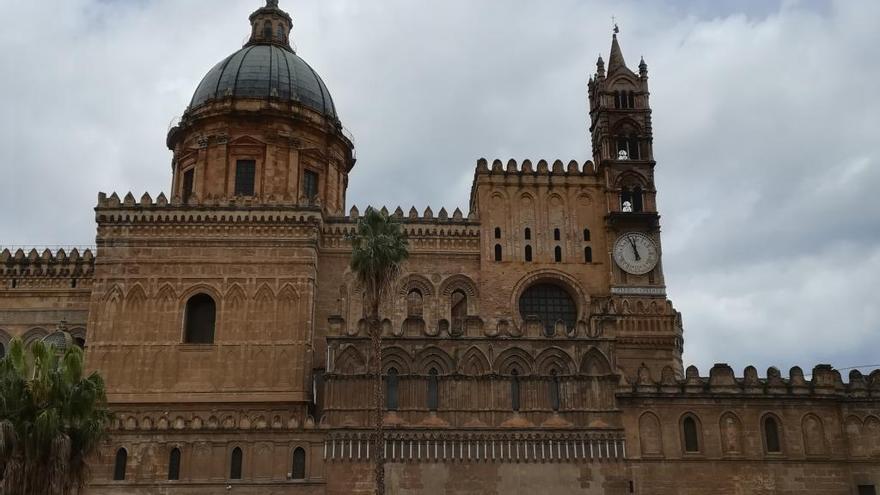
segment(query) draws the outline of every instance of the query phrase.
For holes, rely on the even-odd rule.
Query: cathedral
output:
[[[657,195],[647,63],[628,67],[615,33],[607,61],[600,57],[587,85],[592,158],[585,161],[476,160],[468,209],[382,210],[402,223],[411,253],[381,309],[384,445],[372,445],[372,355],[361,289],[349,266],[352,233],[363,210],[345,203],[349,174],[358,163],[352,138],[343,126],[327,85],[290,44],[293,19],[272,0],[250,15],[251,34],[244,46],[209,69],[165,141],[173,156],[169,194],[98,193],[96,251],[3,250],[0,256],[0,355],[15,335],[30,343],[41,338],[84,346],[87,367],[103,374],[116,420],[91,465],[90,494],[369,494],[378,448],[385,457],[387,494],[467,493],[637,495],[721,494],[875,495],[880,487],[880,369],[866,376],[855,370],[845,376],[830,366],[734,370],[722,362],[702,372],[682,365],[683,319],[666,297]]]

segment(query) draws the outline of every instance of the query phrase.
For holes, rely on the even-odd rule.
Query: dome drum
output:
[[[342,213],[349,172],[355,163],[354,144],[339,120],[332,97],[320,75],[290,48],[289,37],[293,19],[278,7],[277,1],[269,1],[250,16],[252,31],[247,44],[212,67],[199,83],[183,116],[168,132],[166,143],[174,153],[173,197],[185,204],[196,204],[203,199],[259,204],[269,202],[311,206],[318,205],[331,214]]]

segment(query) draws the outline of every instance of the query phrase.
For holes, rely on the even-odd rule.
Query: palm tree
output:
[[[351,268],[355,274],[363,290],[365,307],[368,312],[367,319],[373,347],[372,372],[374,376],[375,437],[376,481],[376,494],[384,495],[384,438],[382,426],[383,418],[383,406],[381,328],[379,316],[379,308],[381,300],[392,291],[393,283],[400,271],[401,264],[408,256],[408,244],[400,223],[386,214],[369,207],[363,217],[359,219],[356,232],[352,239],[352,248]]]
[[[96,372],[84,378],[83,351],[67,336],[67,347],[62,349],[40,341],[26,348],[18,337],[12,341],[8,353],[0,362],[0,465],[0,495],[71,495],[79,493],[88,480],[88,468],[86,460],[95,450],[104,435],[112,416],[107,407],[104,382]]]

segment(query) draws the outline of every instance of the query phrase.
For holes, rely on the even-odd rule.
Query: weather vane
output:
[[[616,17],[614,16],[612,16],[613,29],[613,33],[616,34],[620,33],[619,32],[619,28],[617,23],[616,22]]]

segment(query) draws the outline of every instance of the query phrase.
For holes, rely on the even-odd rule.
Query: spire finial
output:
[[[278,8],[278,0],[266,0],[266,7],[273,8]]]
[[[612,21],[613,29],[612,29],[614,37],[615,35],[619,33],[619,29],[618,25],[616,21],[616,17],[614,16],[612,16]]]

